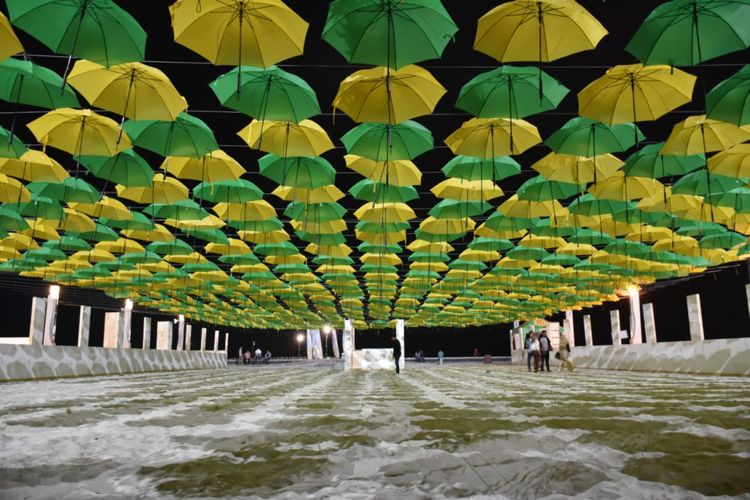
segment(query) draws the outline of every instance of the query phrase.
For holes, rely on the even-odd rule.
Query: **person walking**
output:
[[[541,363],[541,359],[540,344],[538,335],[535,331],[531,335],[531,341],[529,349],[532,355],[534,364],[534,373],[539,372],[539,366]]]
[[[559,351],[560,357],[560,372],[565,368],[570,372],[574,372],[574,365],[570,359],[570,355],[571,349],[569,340],[565,334],[561,334],[560,337]]]
[[[527,334],[525,338],[524,345],[524,349],[526,350],[527,354],[527,363],[528,371],[531,372],[531,362],[533,357],[530,349],[531,343],[531,332],[527,333]]]
[[[396,373],[399,374],[400,372],[400,368],[399,364],[402,353],[401,349],[401,345],[396,336],[391,337],[391,342],[393,350],[393,356],[395,361]]]
[[[544,372],[545,363],[547,368],[546,372],[550,372],[549,361],[550,354],[551,348],[551,342],[548,336],[546,330],[542,330],[539,340],[540,345],[541,361],[541,371]]]
[[[444,352],[441,350],[439,350],[437,354],[439,365],[443,365]]]

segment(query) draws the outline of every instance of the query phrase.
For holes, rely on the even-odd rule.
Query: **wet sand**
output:
[[[400,377],[391,372],[352,372],[300,365],[236,367],[227,370],[182,372],[0,384],[0,498],[209,498],[213,497],[348,498],[442,498],[446,497],[537,498],[700,498],[713,495],[750,497],[750,389],[746,378],[589,371],[535,374],[521,368],[493,365],[410,365]]]

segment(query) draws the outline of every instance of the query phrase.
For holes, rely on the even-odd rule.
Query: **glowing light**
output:
[[[59,299],[60,291],[60,287],[57,285],[52,285],[51,287],[50,285],[49,297],[56,300]]]
[[[126,299],[125,302],[125,310],[132,311],[134,306],[134,304],[132,300],[130,299]]]
[[[324,334],[327,335],[331,333],[331,327],[329,324],[325,324],[322,329]]]
[[[296,337],[297,342],[300,343],[304,340],[304,336],[302,334],[298,334]]]

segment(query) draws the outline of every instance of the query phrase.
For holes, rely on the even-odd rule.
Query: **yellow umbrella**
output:
[[[438,254],[442,253],[446,254],[454,251],[454,247],[446,242],[432,242],[416,239],[406,247],[409,251],[416,252],[436,253]]]
[[[307,258],[301,254],[297,253],[292,255],[267,255],[263,261],[271,265],[284,264],[290,264],[305,263],[307,260]]]
[[[448,270],[448,265],[443,262],[434,262],[412,262],[410,266],[410,270],[429,271],[440,272],[444,272]]]
[[[629,234],[624,238],[629,241],[650,242],[670,238],[674,235],[673,231],[668,228],[648,225],[642,225],[638,231]]]
[[[522,153],[531,147],[541,142],[538,130],[534,125],[524,120],[501,118],[472,118],[464,123],[445,140],[445,144],[456,154],[477,157],[485,159],[494,158],[501,155],[513,155]]]
[[[438,198],[446,198],[463,201],[471,201],[490,200],[500,197],[503,193],[499,186],[490,180],[468,180],[457,178],[448,178],[433,187],[430,191]]]
[[[455,219],[436,219],[435,217],[429,216],[420,223],[419,228],[427,233],[438,234],[455,234],[473,230],[476,224],[472,219],[467,217]]]
[[[198,252],[194,252],[186,255],[165,255],[163,259],[171,263],[185,264],[192,263],[204,263],[209,262],[207,258]]]
[[[360,220],[370,222],[386,222],[390,223],[401,222],[406,222],[416,217],[415,213],[406,203],[366,203],[354,212],[355,217]]]
[[[675,125],[667,140],[661,150],[662,154],[688,156],[688,155],[703,154],[714,151],[724,151],[740,143],[750,140],[750,132],[743,130],[735,125],[708,118],[703,114],[690,117]]]
[[[519,244],[525,247],[529,247],[549,249],[563,246],[567,243],[563,238],[550,236],[541,236],[530,234],[520,240]]]
[[[335,185],[331,184],[312,189],[298,188],[290,186],[279,185],[271,194],[275,195],[285,201],[298,201],[306,204],[327,203],[335,202],[345,196]]]
[[[557,248],[556,253],[561,254],[567,255],[584,256],[589,256],[595,253],[598,250],[593,245],[587,244],[578,244],[569,242]]]
[[[69,202],[69,207],[87,215],[94,217],[104,217],[109,219],[121,221],[132,220],[133,216],[129,209],[120,201],[117,199],[106,196],[103,196],[100,200],[95,203]]]
[[[6,16],[0,11],[0,60],[3,60],[13,55],[24,51],[24,48],[14,32]]]
[[[94,232],[96,229],[96,223],[89,217],[86,214],[80,213],[73,209],[69,208],[64,208],[64,215],[61,221],[53,221],[56,225],[56,229],[73,232]]]
[[[3,246],[0,246],[0,259],[4,260],[20,258],[22,256],[20,252],[16,249]]]
[[[302,54],[308,24],[280,0],[182,0],[171,4],[170,9],[175,41],[191,49],[216,65],[268,67],[280,61]]]
[[[60,182],[70,176],[67,172],[58,162],[41,151],[32,150],[28,150],[17,159],[11,158],[0,158],[0,173],[29,181],[37,181]]]
[[[708,159],[708,168],[712,173],[737,178],[746,178],[750,177],[750,144],[738,144],[724,151],[717,153]]]
[[[412,186],[421,184],[422,173],[412,161],[405,160],[375,161],[368,158],[350,154],[346,154],[344,158],[347,167],[363,176],[376,182],[385,183],[396,186]]]
[[[608,32],[591,14],[573,0],[514,0],[495,7],[479,19],[474,44],[475,49],[491,56],[500,62],[526,61],[549,62],[579,52],[593,49]]]
[[[290,222],[295,231],[302,231],[317,234],[332,234],[348,230],[347,229],[346,221],[340,219],[328,221],[299,221],[291,219]]]
[[[252,149],[257,149],[284,157],[311,156],[318,156],[335,147],[325,130],[312,120],[307,119],[297,123],[267,120],[263,121],[254,120],[247,126],[237,133]]]
[[[201,219],[191,220],[185,220],[165,219],[164,224],[180,229],[216,229],[224,227],[226,224],[223,220],[213,215],[209,215]]]
[[[161,168],[178,178],[208,182],[239,179],[246,171],[237,161],[222,150],[219,149],[205,155],[199,159],[190,157],[172,156],[166,157],[162,163]]]
[[[276,211],[266,200],[257,200],[255,201],[240,203],[219,203],[214,206],[213,210],[218,216],[224,219],[229,219],[237,221],[262,221],[276,216]]]
[[[644,177],[640,177],[616,175],[592,185],[589,190],[594,196],[600,199],[619,200],[623,201],[634,200],[651,197],[664,190],[664,185],[656,179]]]
[[[27,124],[36,139],[41,142],[43,146],[51,146],[75,155],[84,156],[112,156],[132,147],[130,139],[125,135],[121,135],[121,129],[115,121],[107,117],[100,115],[89,109],[78,110],[70,108],[59,108],[49,112]]]
[[[640,64],[614,66],[606,71],[605,75],[587,85],[578,95],[579,114],[610,125],[630,122],[655,120],[672,110],[691,101],[696,77],[673,67],[665,65],[644,66]]]
[[[75,64],[66,81],[74,88],[93,106],[102,108],[134,120],[159,120],[172,121],[182,112],[187,109],[187,103],[164,73],[158,69],[138,62],[127,63],[106,67],[87,60],[79,60]]]
[[[557,200],[537,201],[523,200],[519,200],[517,195],[514,194],[499,206],[498,211],[508,216],[515,217],[529,218],[536,217],[546,217],[561,216],[567,213],[567,209],[560,204]]]
[[[547,180],[583,184],[605,179],[613,175],[625,163],[618,158],[611,154],[598,155],[594,157],[587,157],[563,154],[552,152],[536,162],[530,167],[544,176]]]
[[[317,254],[338,257],[344,257],[352,253],[352,249],[345,244],[333,245],[319,245],[314,243],[310,243],[305,248],[305,252],[317,255]]]
[[[364,253],[359,259],[362,263],[367,264],[384,264],[397,266],[402,264],[402,260],[395,254],[384,254]]]
[[[152,242],[164,242],[173,241],[176,237],[164,226],[158,223],[151,229],[127,229],[122,231],[121,234],[127,238]]]
[[[355,229],[355,234],[356,238],[362,241],[374,244],[395,244],[406,240],[406,230],[387,232],[368,232]]]
[[[242,239],[256,244],[267,243],[279,243],[284,241],[288,241],[291,239],[288,233],[283,230],[277,230],[265,232],[266,231],[260,231],[240,230],[237,235]]]
[[[19,232],[18,234],[30,236],[37,239],[48,240],[59,240],[60,236],[56,229],[56,222],[40,219],[27,220],[30,228]]]
[[[686,220],[712,222],[717,222],[725,224],[730,220],[735,213],[734,208],[711,205],[702,201],[701,203],[687,208],[672,208],[672,213]],[[676,194],[671,197],[674,198]]]
[[[174,178],[166,176],[160,173],[154,175],[151,187],[128,187],[121,185],[115,186],[119,197],[131,200],[138,203],[147,204],[157,203],[162,204],[170,204],[181,200],[188,199],[189,191],[187,187],[178,180]]]
[[[96,244],[94,249],[105,250],[114,254],[135,253],[145,252],[145,248],[141,244],[136,241],[125,238],[119,238],[118,240],[112,241],[103,241]]]
[[[205,248],[206,253],[213,253],[221,255],[236,255],[250,253],[251,251],[250,247],[243,241],[235,238],[229,238],[229,243],[227,244],[211,242],[206,245]]]
[[[423,115],[431,114],[441,97],[446,93],[446,89],[426,70],[416,65],[409,65],[397,70],[385,67],[378,67],[357,71],[342,81],[333,102],[333,107],[342,110],[356,122],[371,122],[395,124]]]
[[[0,241],[0,246],[7,247],[19,250],[36,249],[40,248],[35,240],[29,235],[24,233],[13,233]]]
[[[471,249],[467,249],[459,254],[459,258],[464,260],[473,261],[480,261],[485,262],[498,260],[501,258],[498,251],[483,251]]]
[[[652,245],[653,251],[666,251],[691,256],[701,256],[701,250],[698,241],[692,237],[679,235],[674,235],[667,238],[658,240]]]
[[[0,202],[7,203],[12,203],[27,202],[31,201],[31,194],[25,186],[19,181],[0,173]]]

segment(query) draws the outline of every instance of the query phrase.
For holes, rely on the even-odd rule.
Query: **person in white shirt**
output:
[[[532,332],[531,337],[531,341],[529,349],[533,357],[534,365],[534,372],[539,372],[539,367],[541,363],[541,354],[540,350],[541,348],[538,335],[536,332]]]

